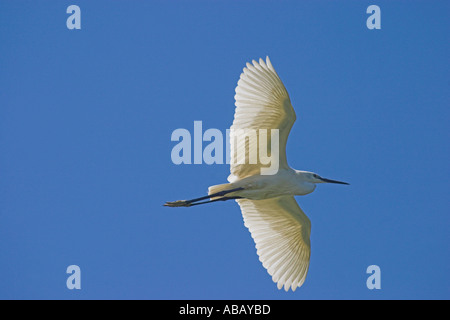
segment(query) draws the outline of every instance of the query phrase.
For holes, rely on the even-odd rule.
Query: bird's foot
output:
[[[163,205],[165,206],[172,207],[189,207],[193,204],[189,201],[185,200],[177,200],[179,201],[167,202]]]

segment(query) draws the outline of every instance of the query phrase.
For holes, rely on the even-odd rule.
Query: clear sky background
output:
[[[158,1],[1,1],[0,11],[0,298],[10,299],[450,299],[449,106],[449,1],[208,1]],[[225,131],[233,121],[235,87],[245,62],[268,55],[288,90],[298,119],[292,130],[287,147],[289,165],[297,169],[313,171],[325,177],[351,182],[351,186],[319,185],[313,194],[296,198],[312,223],[312,252],[309,272],[304,286],[293,292],[279,291],[259,261],[237,204],[233,201],[189,208],[166,208],[161,205],[166,201],[204,196],[208,186],[225,182],[230,170],[227,165],[176,165],[171,162],[172,132],[179,127],[193,132],[194,121],[202,120],[204,129],[215,128]],[[66,268],[73,263],[81,268],[81,290],[66,289]],[[366,28],[367,7],[373,3],[381,7],[381,31]],[[367,290],[366,267],[377,264],[381,269],[381,290]],[[68,30],[66,8],[73,3],[81,7],[81,30]]]

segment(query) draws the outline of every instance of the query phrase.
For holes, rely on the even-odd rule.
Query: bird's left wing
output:
[[[242,199],[236,200],[240,205],[245,225],[249,230],[255,242],[258,256],[263,265],[271,276],[273,281],[276,282],[279,289],[283,287],[287,292],[290,287],[293,291],[304,283],[309,266],[310,254],[310,238],[311,224],[309,219],[298,205],[293,196],[282,196],[282,197],[260,200],[254,200]]]

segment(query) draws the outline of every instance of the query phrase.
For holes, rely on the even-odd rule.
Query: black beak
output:
[[[323,178],[319,178],[324,182],[329,183],[342,184],[349,185],[349,183],[339,181]]]

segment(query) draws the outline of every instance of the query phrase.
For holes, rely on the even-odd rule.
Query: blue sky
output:
[[[449,1],[171,1],[0,1],[0,295],[1,299],[450,299],[449,252],[449,101],[449,39]],[[234,89],[245,62],[268,55],[288,90],[298,118],[292,130],[287,147],[289,165],[297,169],[313,171],[325,177],[351,182],[350,186],[320,185],[313,194],[296,198],[312,223],[310,269],[305,284],[295,292],[280,292],[258,260],[255,247],[235,201],[175,210],[161,206],[166,201],[204,196],[208,186],[225,182],[230,170],[227,165],[173,165],[171,133],[179,127],[193,132],[194,121],[202,121],[203,129],[216,128],[224,131],[231,125],[234,112]],[[75,264],[81,268],[81,291],[66,288],[66,267]],[[381,290],[366,289],[366,267],[377,264],[381,270]],[[73,3],[81,7],[81,30],[68,30],[66,8]],[[381,30],[368,30],[366,8],[373,3],[381,8]]]

